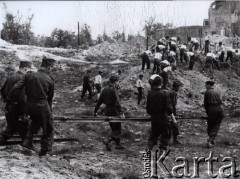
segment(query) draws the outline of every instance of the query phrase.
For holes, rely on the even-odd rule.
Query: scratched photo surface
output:
[[[0,111],[0,178],[64,178],[99,179],[182,178],[240,178],[240,172],[240,49],[240,1],[226,1],[211,0],[207,1],[0,1],[0,86],[1,90]]]

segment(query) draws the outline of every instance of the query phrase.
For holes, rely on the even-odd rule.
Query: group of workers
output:
[[[42,128],[41,149],[38,156],[43,156],[52,150],[54,129],[52,110],[52,101],[54,93],[54,81],[51,75],[52,70],[54,67],[55,60],[50,58],[43,58],[41,68],[35,72],[31,71],[32,64],[28,61],[20,61],[19,71],[9,76],[1,89],[1,94],[4,101],[6,103],[5,110],[7,125],[6,129],[0,134],[0,145],[4,145],[17,131],[22,139],[22,146],[35,151],[33,144],[33,136]],[[174,144],[181,144],[178,139],[179,131],[178,125],[176,119],[177,92],[183,84],[177,80],[173,82],[171,89],[167,88],[168,80],[168,72],[176,69],[176,58],[180,58],[180,61],[185,60],[189,62],[189,69],[192,69],[195,61],[199,53],[199,45],[198,41],[190,38],[188,51],[186,45],[179,46],[180,52],[179,57],[177,51],[179,39],[166,37],[160,39],[156,45],[149,51],[145,51],[142,55],[142,69],[143,71],[146,63],[149,70],[150,68],[150,54],[152,54],[154,65],[153,70],[148,82],[151,87],[147,96],[146,111],[151,117],[151,133],[148,140],[148,149],[152,150],[153,146],[157,144],[159,136],[161,135],[159,149],[166,150],[172,135]],[[91,79],[91,71],[89,69],[83,78],[83,87],[81,99],[83,99],[87,90],[89,93],[88,99],[92,99],[93,83],[97,92],[97,101],[94,112],[95,117],[101,105],[105,104],[104,112],[106,116],[116,116],[125,118],[119,96],[119,78],[121,74],[121,70],[116,74],[111,75],[106,86],[102,90],[102,71],[100,71],[93,82]],[[216,137],[224,115],[221,98],[219,93],[213,89],[214,81],[206,81],[206,91],[204,97],[204,105],[208,117],[207,121],[209,138],[207,142],[207,147],[212,147]],[[121,132],[121,122],[109,122],[112,133],[107,139],[103,141],[107,150],[111,151],[111,142],[114,141],[116,145],[116,149],[125,149],[120,140]],[[142,81],[144,75],[140,74],[136,84],[138,91],[138,98],[137,103],[140,104],[142,98],[144,85]]]

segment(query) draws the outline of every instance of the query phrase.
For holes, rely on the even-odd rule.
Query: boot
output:
[[[214,138],[210,137],[207,141],[206,148],[212,148],[214,145]]]
[[[103,140],[103,144],[106,146],[106,150],[109,151],[111,151],[111,147],[110,142],[111,144],[111,139],[106,139],[108,140]]]
[[[174,136],[173,141],[173,145],[178,145],[182,143],[178,140],[177,136]]]
[[[2,146],[6,145],[6,138],[4,136],[0,135],[0,146]]]
[[[45,156],[47,154],[47,150],[43,150],[41,149],[38,155],[39,155],[39,157]]]
[[[117,143],[119,144],[116,144],[116,149],[121,150],[125,149],[124,145],[123,147],[121,143]]]
[[[33,134],[29,132],[28,132],[25,139],[22,144],[22,146],[31,150],[35,151],[35,149],[33,145]]]

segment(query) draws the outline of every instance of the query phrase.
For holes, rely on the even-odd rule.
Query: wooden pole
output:
[[[78,24],[78,45],[77,50],[79,50],[80,41],[79,32],[79,21]]]

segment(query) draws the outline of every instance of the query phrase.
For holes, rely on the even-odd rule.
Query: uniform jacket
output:
[[[207,113],[214,112],[221,110],[221,111],[223,110],[222,106],[222,102],[220,94],[212,88],[211,88],[207,90],[204,95],[204,107]]]
[[[159,88],[153,88],[148,94],[147,99],[147,103],[146,110],[147,108],[147,113],[151,115],[156,116],[164,114],[163,116],[167,117],[167,114],[170,115],[174,112],[172,112],[172,107],[169,95],[168,95],[167,91],[164,90]]]
[[[119,97],[116,89],[115,88],[111,83],[109,86],[105,87],[100,96],[97,104],[95,108],[95,113],[98,110],[101,105],[101,104],[105,104],[107,108],[108,107],[113,107],[117,108],[117,109],[121,114],[122,110],[119,100]]]
[[[5,82],[1,89],[1,95],[5,103],[6,102],[24,102],[26,101],[26,97],[24,93],[24,89],[20,90],[19,93],[15,93],[14,97],[13,95],[11,99],[12,100],[7,100],[7,97],[9,93],[13,86],[24,78],[24,74],[21,72],[19,71],[9,76]]]
[[[25,87],[25,91],[27,98],[27,100],[32,102],[35,103],[46,100],[47,101],[48,101],[50,108],[52,105],[52,101],[54,94],[54,82],[53,78],[48,75],[45,70],[46,69],[41,69],[36,72],[28,72],[23,79],[24,80],[19,81],[11,90],[8,96],[8,99],[11,99],[14,94],[15,93],[22,89],[24,87]]]

